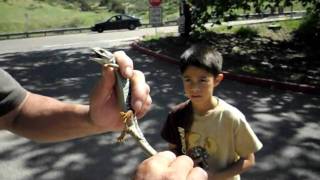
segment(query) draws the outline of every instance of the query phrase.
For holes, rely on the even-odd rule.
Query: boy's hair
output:
[[[184,51],[184,52],[180,57],[180,70],[182,74],[184,73],[187,68],[187,67],[192,66],[198,67],[204,69],[215,76],[222,72],[222,67],[223,59],[221,53],[220,53],[214,48],[210,46],[202,44],[196,44]]]

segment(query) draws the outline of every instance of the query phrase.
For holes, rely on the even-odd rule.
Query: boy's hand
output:
[[[111,67],[103,67],[102,77],[97,84],[93,91],[91,95],[90,106],[90,117],[94,125],[106,131],[117,131],[123,129],[123,123],[120,118],[120,110],[118,106],[117,101],[115,89],[115,82],[116,82],[114,73],[115,69]],[[149,94],[150,90],[149,86],[146,84],[144,74],[141,72],[133,69],[133,62],[123,51],[119,51],[114,53],[117,63],[119,66],[119,70],[124,77],[128,78],[131,82],[131,94],[132,98],[131,104],[138,118],[142,118],[150,108],[152,102],[151,98]]]
[[[169,151],[164,151],[166,152],[161,152],[147,159],[141,163],[138,167],[136,175],[134,180],[141,180],[146,179],[159,180],[163,179],[172,180],[189,180],[193,179],[202,180],[207,180],[208,176],[206,172],[202,169],[198,167],[193,168],[193,163],[192,159],[187,156],[182,156],[176,157],[175,154]]]

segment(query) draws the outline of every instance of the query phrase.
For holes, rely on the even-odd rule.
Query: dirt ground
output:
[[[300,84],[306,84],[320,87],[320,47],[312,48],[295,41],[282,41],[264,37],[243,38],[230,34],[224,34],[210,33],[204,38],[203,42],[210,44],[218,49],[223,55],[224,61],[223,70],[228,72],[276,80],[283,82],[288,82]],[[192,44],[199,41],[186,40],[179,37],[171,36],[169,37],[163,37],[157,40],[143,41],[138,44],[156,52],[173,57],[178,59],[184,50]]]

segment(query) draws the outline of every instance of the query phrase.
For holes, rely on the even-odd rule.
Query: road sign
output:
[[[150,5],[154,7],[159,6],[161,4],[161,0],[149,0]]]
[[[153,6],[149,8],[149,23],[153,26],[161,26],[162,24],[162,8],[160,6],[156,6],[156,7]]]

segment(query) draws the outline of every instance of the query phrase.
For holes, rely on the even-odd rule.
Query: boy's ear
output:
[[[214,87],[215,85],[215,87],[219,85],[220,83],[224,78],[224,77],[223,73],[219,73],[215,78]]]

